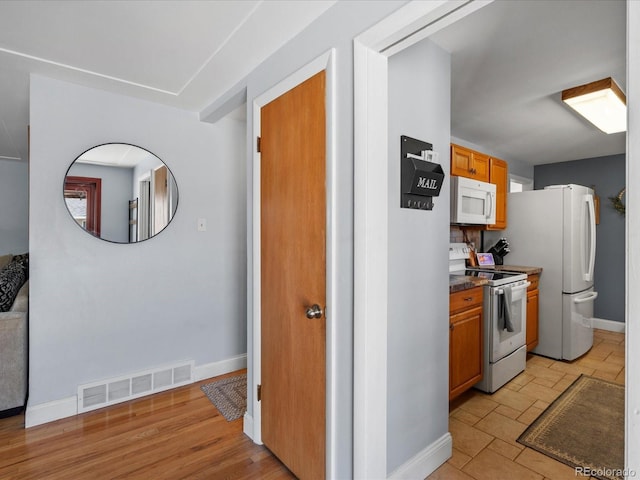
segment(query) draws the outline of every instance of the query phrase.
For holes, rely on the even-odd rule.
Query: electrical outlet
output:
[[[197,230],[202,232],[207,230],[206,223],[206,219],[204,218],[198,218],[197,223]]]

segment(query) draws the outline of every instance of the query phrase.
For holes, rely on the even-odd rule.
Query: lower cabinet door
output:
[[[482,307],[476,307],[450,316],[450,358],[449,379],[450,383],[449,394],[450,399],[456,397],[482,379],[483,359],[483,330]]]

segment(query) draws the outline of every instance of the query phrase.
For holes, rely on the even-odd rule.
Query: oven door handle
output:
[[[532,283],[527,281],[527,282],[521,285],[512,288],[512,292],[515,293],[521,291],[519,290],[524,290],[528,288],[531,284]],[[494,291],[496,295],[502,295],[504,294],[504,290],[500,288],[499,288],[495,290]]]

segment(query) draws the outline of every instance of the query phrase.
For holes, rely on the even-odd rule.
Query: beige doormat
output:
[[[582,375],[571,385],[532,423],[518,439],[518,442],[550,457],[575,468],[577,477],[592,477],[603,480],[623,479],[624,459],[624,386],[588,376]]]
[[[246,410],[246,403],[247,383],[246,374],[240,375],[223,379],[210,383],[201,386],[201,389],[227,421],[232,421],[242,417]]]

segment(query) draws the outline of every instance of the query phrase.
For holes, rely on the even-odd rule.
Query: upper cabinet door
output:
[[[489,181],[489,156],[458,145],[451,144],[451,175],[461,176],[487,182]]]
[[[483,154],[479,152],[473,152],[473,178],[481,181],[490,182],[490,159],[488,155]]]
[[[487,230],[504,230],[507,226],[507,200],[508,178],[508,165],[505,161],[495,158],[490,158],[489,165],[489,174],[490,182],[496,185],[496,223],[492,225],[487,226]]]
[[[451,144],[451,175],[468,176],[469,172],[471,169],[473,152],[466,148],[457,145]]]

